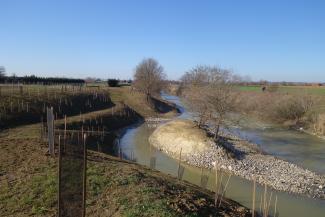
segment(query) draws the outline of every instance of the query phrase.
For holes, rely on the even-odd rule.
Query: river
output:
[[[251,124],[245,124],[245,127],[235,128],[232,130],[239,135],[248,139],[257,144],[266,152],[277,156],[288,161],[296,163],[304,167],[322,174],[325,174],[325,142],[322,140],[307,134],[275,127],[256,122]],[[149,127],[146,123],[134,126],[128,129],[120,140],[119,145],[125,157],[129,157],[134,156],[139,164],[150,165],[150,156],[154,155],[156,158],[156,169],[162,172],[173,176],[177,176],[178,161],[157,150],[152,151],[148,139],[154,129]],[[271,191],[273,196],[271,200],[270,214],[273,216],[275,194],[277,197],[277,216],[284,217],[325,217],[325,201],[321,200],[308,198],[304,196],[285,193],[268,189],[268,196]],[[236,176],[232,176],[228,185],[225,196],[234,200],[250,208],[252,207],[252,191],[253,185],[251,182]],[[194,166],[184,165],[185,169],[183,179],[194,184],[200,185],[202,170]],[[182,112],[177,118],[190,119],[191,115],[184,107],[178,97],[163,94],[162,97],[171,102],[175,103]],[[208,170],[203,170],[203,173],[209,176],[207,188],[213,191],[215,184],[215,172]],[[257,184],[256,197],[256,209],[258,212],[260,205],[260,199],[265,189]],[[224,186],[227,178],[223,178]]]

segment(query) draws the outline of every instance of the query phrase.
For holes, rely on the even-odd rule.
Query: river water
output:
[[[266,152],[295,163],[322,174],[325,174],[325,142],[322,140],[304,133],[278,128],[260,123],[256,122],[251,124],[245,124],[245,127],[235,128],[232,130],[239,135],[248,139],[257,144]],[[146,123],[129,128],[120,140],[119,144],[124,156],[128,158],[135,157],[137,162],[144,165],[150,165],[150,156],[156,156],[156,169],[162,172],[177,177],[178,161],[157,150],[151,148],[148,139],[154,129],[149,127]],[[271,204],[269,213],[272,217],[274,213],[275,194],[277,198],[277,216],[284,217],[325,217],[325,201],[276,191],[267,189],[267,201],[269,201],[272,192]],[[253,183],[237,176],[231,176],[225,195],[229,198],[234,200],[252,209],[252,193]],[[202,173],[208,176],[207,188],[211,190],[215,190],[215,175],[214,171],[204,170],[193,166],[183,165],[185,167],[183,179],[194,184],[200,185]],[[190,119],[191,115],[184,107],[178,97],[163,94],[162,97],[176,104],[183,113],[176,118]],[[257,184],[256,197],[256,210],[259,211],[261,198],[265,189]],[[225,174],[223,180],[224,187],[226,184],[227,174]]]

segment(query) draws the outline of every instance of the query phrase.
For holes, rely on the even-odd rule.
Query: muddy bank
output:
[[[207,168],[212,168],[215,161],[217,167],[249,180],[255,180],[261,184],[265,184],[277,190],[301,194],[316,198],[325,199],[325,177],[291,163],[281,160],[269,155],[262,154],[259,150],[256,145],[229,134],[223,134],[218,146],[212,143],[206,151],[189,153],[182,155],[182,159],[191,165]],[[174,147],[175,152],[179,152],[177,140],[173,140],[173,134],[169,133],[177,130],[185,131],[179,135],[186,135],[186,128],[182,129],[176,129],[177,125],[166,124],[158,128],[149,139],[152,144],[174,158],[175,156],[169,148]],[[182,142],[188,140],[187,144],[190,146],[193,142],[185,136]],[[193,124],[186,122],[189,127],[193,127]],[[209,134],[208,129],[204,131]],[[161,142],[159,138],[164,138]],[[167,140],[168,145],[165,144]]]

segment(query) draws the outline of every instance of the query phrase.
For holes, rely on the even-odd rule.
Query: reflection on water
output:
[[[310,141],[318,141],[318,139],[302,134],[296,132],[277,130],[273,129],[267,132],[260,130],[261,131],[251,129],[246,129],[240,132],[261,146],[265,151],[295,162],[298,162],[304,166],[310,168],[317,168],[317,171],[324,171],[322,166],[317,163],[324,162],[324,146]],[[148,139],[153,130],[148,128],[146,124],[129,129],[120,140],[120,146],[124,155],[130,158],[133,153],[138,163],[149,166],[151,156],[156,156],[156,169],[165,173],[177,176],[178,161],[169,157],[163,153],[150,147]],[[280,217],[292,217],[290,216],[303,217],[307,216],[314,217],[324,217],[325,209],[325,201],[311,199],[301,196],[290,195],[282,192],[273,191],[273,200],[277,194],[278,201],[277,205]],[[233,176],[230,180],[227,190],[226,196],[248,207],[252,206],[252,183],[244,179]],[[183,179],[200,186],[202,169],[186,165]],[[209,174],[207,189],[214,190],[215,176],[214,171],[204,170],[204,174]],[[257,185],[255,209],[259,210],[259,205],[260,197],[263,193],[263,188]],[[177,104],[182,109],[182,105],[177,97],[173,97],[166,95],[162,95],[167,99]],[[180,118],[190,118],[191,114],[185,111]],[[309,141],[309,147],[302,147],[303,142],[299,142],[300,139],[305,142]],[[274,207],[273,201],[269,213],[273,213]],[[227,178],[223,178],[223,184],[224,186]],[[288,144],[285,138],[292,142]],[[308,153],[303,156],[302,152]],[[319,155],[315,152],[321,151]],[[305,160],[301,161],[302,157]]]

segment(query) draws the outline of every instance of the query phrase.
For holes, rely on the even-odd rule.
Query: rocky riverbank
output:
[[[182,153],[182,160],[191,165],[208,168],[213,168],[215,162],[217,167],[249,180],[255,180],[261,184],[265,184],[277,190],[306,195],[315,198],[325,199],[325,177],[291,163],[266,154],[261,153],[257,146],[230,134],[223,134],[217,145],[206,136],[205,148],[200,151]],[[195,135],[194,131],[201,134],[203,130],[194,127],[194,124],[184,120],[181,128],[176,129],[178,124],[168,124],[158,127],[149,140],[151,144],[173,157],[179,156],[179,149],[178,145],[180,140],[182,140],[182,146],[186,145],[186,141],[190,147],[195,136],[187,137],[188,133],[188,129],[192,129],[190,135]],[[175,131],[179,138],[175,138]],[[177,120],[178,123],[183,121]],[[207,133],[210,130],[206,129]]]

